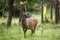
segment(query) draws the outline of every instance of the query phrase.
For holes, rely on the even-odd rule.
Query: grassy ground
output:
[[[20,19],[16,18],[13,18],[12,21],[12,26],[10,27],[6,26],[7,20],[7,18],[0,18],[0,40],[60,40],[60,25],[59,24],[55,25],[57,24],[52,24],[48,23],[42,24],[39,23],[36,28],[35,33],[32,37],[31,35],[31,31],[29,30],[27,31],[26,36],[28,37],[24,38],[24,36],[23,31],[21,26],[18,26],[18,20]],[[35,16],[36,19],[37,17],[38,21],[40,19],[39,15],[37,16]],[[42,26],[43,28],[43,34],[42,31]],[[31,16],[34,18],[34,16],[35,15]],[[39,21],[39,22],[40,22],[41,21]]]

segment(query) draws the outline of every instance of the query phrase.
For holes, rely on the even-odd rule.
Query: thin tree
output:
[[[60,1],[58,0],[58,4],[57,2],[58,6],[58,23],[60,23],[60,18],[59,7],[60,4],[59,3]]]
[[[43,1],[45,0],[42,0],[42,11],[41,18],[42,28],[41,32],[42,32],[41,36],[43,37]]]
[[[19,25],[20,27],[20,23],[22,19],[23,11],[21,8],[19,15]]]
[[[50,9],[51,15],[50,14],[51,19],[51,23],[53,18],[52,17],[52,0],[50,1],[50,5],[51,11]]]
[[[41,19],[41,23],[43,23],[43,0],[42,1],[42,10]]]
[[[7,26],[11,26],[12,17],[13,11],[13,6],[14,0],[8,0],[9,10],[8,8],[9,12],[7,24]]]
[[[27,1],[22,0],[22,2],[20,2],[20,4],[22,7],[22,8],[18,10],[20,10],[19,19],[19,27],[20,25],[20,24],[22,17],[23,14],[26,13],[26,5]],[[24,4],[24,9],[23,7]]]
[[[58,0],[56,0],[55,11],[55,23],[58,24],[58,23],[59,11],[58,4]]]
[[[0,2],[0,17],[2,17],[2,9],[3,5],[2,7],[2,2]]]

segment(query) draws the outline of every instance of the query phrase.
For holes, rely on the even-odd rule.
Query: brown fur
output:
[[[22,20],[22,26],[24,33],[24,37],[26,37],[26,33],[27,29],[30,29],[32,32],[31,36],[34,32],[35,34],[35,29],[38,22],[37,19],[32,18],[28,18],[28,15],[23,15]]]

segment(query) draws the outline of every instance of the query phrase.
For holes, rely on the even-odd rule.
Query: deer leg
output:
[[[34,31],[33,29],[31,35],[33,35]]]
[[[33,35],[34,31],[35,33],[34,29],[31,29],[32,33],[30,34]]]
[[[34,27],[34,34],[35,32],[36,24]]]
[[[23,29],[24,33],[24,37],[26,37],[26,33],[27,29],[25,28]]]
[[[31,28],[32,33],[30,34],[33,35],[33,33],[35,33],[36,24],[35,26]]]

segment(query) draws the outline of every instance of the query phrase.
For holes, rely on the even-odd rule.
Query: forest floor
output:
[[[18,22],[19,19],[17,18],[13,18],[11,27],[6,26],[7,22],[7,18],[0,18],[0,40],[60,40],[60,24],[56,24],[58,25],[54,24],[47,23],[43,24],[39,23],[36,28],[35,33],[35,34],[31,36],[31,31],[29,29],[26,34],[26,38],[24,38],[24,35],[21,25],[19,27]],[[43,28],[43,34],[42,31],[42,26]],[[38,18],[37,17],[37,19],[38,19]]]

